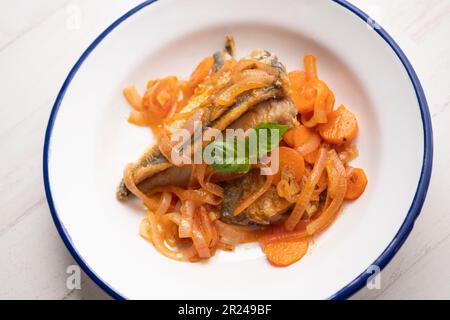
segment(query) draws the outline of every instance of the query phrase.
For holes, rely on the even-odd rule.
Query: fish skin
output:
[[[292,208],[294,204],[289,202],[279,196],[275,186],[270,186],[269,190],[258,199],[240,214],[236,216],[232,214],[239,201],[246,198],[261,188],[265,181],[266,177],[261,175],[259,170],[255,169],[241,178],[227,182],[222,184],[225,196],[220,208],[221,220],[230,223],[241,225],[249,225],[253,224],[262,225],[268,225],[279,220],[283,214]]]
[[[218,118],[214,122],[207,118],[212,112],[205,112],[202,120],[207,126],[223,131],[236,120],[252,108],[264,101],[272,99],[281,98],[288,95],[283,85],[283,81],[287,78],[285,67],[279,62],[278,58],[267,51],[261,50],[256,50],[251,53],[249,57],[256,60],[267,64],[279,70],[280,79],[275,82],[273,86],[254,90],[238,98],[237,102],[232,106],[218,112]],[[147,150],[132,167],[131,172],[135,182],[139,187],[142,182],[158,173],[168,169],[172,166],[162,154],[157,145],[152,145]],[[205,101],[202,96],[200,98],[194,96],[185,108],[179,113],[190,112],[199,108],[205,107]],[[116,198],[119,200],[124,200],[131,194],[122,179],[116,191]],[[183,123],[177,123],[174,127],[168,128],[171,133],[175,132],[178,128],[182,127]],[[209,96],[205,93],[204,96]]]
[[[297,114],[297,110],[290,98],[286,98],[282,99],[277,99],[269,100],[259,104],[251,110],[250,110],[241,117],[231,124],[228,128],[233,129],[240,129],[247,130],[255,127],[260,124],[265,123],[273,122],[286,125],[290,128],[298,127],[299,123],[296,116]]]
[[[190,179],[192,168],[191,166],[186,166],[182,167],[171,167],[154,175],[151,179],[147,179],[139,184],[139,189],[144,192],[147,192],[158,186],[171,186],[186,187],[188,184]]]

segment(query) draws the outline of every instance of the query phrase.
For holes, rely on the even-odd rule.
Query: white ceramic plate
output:
[[[384,268],[406,238],[421,208],[429,182],[432,158],[432,132],[426,101],[419,82],[409,62],[391,38],[368,18],[365,14],[344,1],[285,0],[281,1],[241,0],[214,1],[202,0],[179,1],[164,0],[146,2],[126,14],[105,31],[86,51],[70,73],[57,99],[50,118],[44,152],[44,174],[48,202],[57,227],[65,243],[80,265],[99,285],[116,298],[183,299],[268,299],[345,298],[363,286],[373,270],[372,265]],[[137,203],[120,203],[115,200],[115,189],[125,164],[137,158],[152,139],[148,130],[127,124],[128,106],[121,94],[122,87],[132,83],[144,88],[147,80],[165,75],[188,75],[201,58],[221,48],[226,34],[235,35],[239,56],[255,48],[263,48],[277,54],[290,70],[301,68],[302,55],[313,52],[318,58],[320,75],[335,92],[337,103],[343,103],[356,113],[360,126],[358,141],[360,156],[355,163],[366,170],[369,180],[366,192],[359,200],[346,205],[338,219],[316,242],[304,259],[288,268],[271,267],[257,245],[242,246],[234,253],[222,252],[209,262],[192,264],[174,262],[158,254],[151,245],[138,236],[138,226],[145,213]]]

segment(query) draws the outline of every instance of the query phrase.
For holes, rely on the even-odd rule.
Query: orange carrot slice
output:
[[[314,107],[314,99],[308,99],[308,101],[305,100],[304,95],[303,89],[307,81],[307,76],[305,71],[293,71],[288,74],[291,86],[292,92],[291,97],[293,102],[296,107],[298,112],[301,113],[311,112]],[[314,91],[310,95],[314,96]]]
[[[320,146],[321,138],[319,134],[312,130],[302,125],[301,126],[289,130],[284,134],[283,139],[286,143],[286,144],[292,148],[294,148],[298,151],[304,156],[316,150]]]
[[[299,125],[301,126],[288,130],[283,136],[283,140],[287,143],[289,147],[294,148],[296,148],[304,144],[310,140],[311,136],[313,133],[313,131],[309,129],[302,125]]]
[[[307,253],[309,245],[309,241],[306,239],[300,239],[302,240],[288,241],[276,241],[268,243],[265,247],[264,251],[268,259],[273,265],[282,267],[290,265],[298,261]]]
[[[363,169],[359,168],[353,168],[349,167],[347,170],[347,191],[345,195],[345,199],[350,200],[354,200],[360,197],[365,190],[368,182],[366,175]]]
[[[277,185],[281,178],[281,170],[284,166],[288,166],[294,174],[298,183],[302,180],[305,167],[303,156],[299,152],[294,149],[287,147],[279,147],[279,168],[278,173],[274,175],[272,183],[275,185]]]
[[[330,113],[328,117],[328,122],[324,124],[319,125],[319,132],[323,139],[327,142],[333,144],[337,144],[348,143],[352,141],[356,136],[358,131],[358,126],[357,121],[355,115],[351,112],[342,104],[338,109]]]

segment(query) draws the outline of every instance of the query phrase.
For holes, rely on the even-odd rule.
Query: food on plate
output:
[[[275,266],[287,266],[301,259],[307,252],[311,239],[330,226],[340,211],[345,200],[355,200],[363,194],[368,181],[364,169],[351,167],[349,162],[359,156],[355,141],[358,131],[357,117],[343,105],[335,109],[335,96],[325,82],[318,77],[316,56],[306,55],[303,61],[304,69],[288,72],[277,56],[270,52],[258,49],[240,59],[235,58],[235,43],[233,37],[227,36],[225,49],[203,59],[187,79],[170,76],[149,81],[142,96],[134,85],[124,89],[124,96],[132,108],[128,121],[134,125],[150,127],[157,139],[134,163],[127,165],[116,193],[117,199],[124,201],[132,196],[138,197],[144,204],[147,214],[141,225],[141,235],[152,243],[159,252],[170,258],[181,261],[197,261],[210,258],[219,250],[232,251],[239,243],[258,242],[270,262]]]

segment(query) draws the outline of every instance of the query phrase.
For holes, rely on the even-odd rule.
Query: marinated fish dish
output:
[[[359,155],[354,142],[359,129],[356,116],[343,105],[336,108],[334,94],[323,80],[318,78],[316,58],[312,55],[304,55],[303,70],[287,71],[285,66],[274,53],[258,49],[239,59],[236,55],[234,38],[227,35],[224,49],[203,59],[187,80],[172,76],[149,81],[142,96],[134,85],[124,89],[124,96],[132,108],[128,121],[132,124],[151,128],[158,141],[149,146],[138,160],[127,165],[116,192],[116,198],[121,202],[135,196],[142,201],[146,214],[140,226],[140,234],[165,256],[180,261],[197,261],[212,258],[218,250],[232,251],[241,243],[258,242],[270,263],[276,266],[287,266],[299,260],[306,254],[311,240],[330,226],[337,216],[344,202],[355,200],[363,194],[367,184],[367,178],[363,169],[352,167],[349,163]]]

